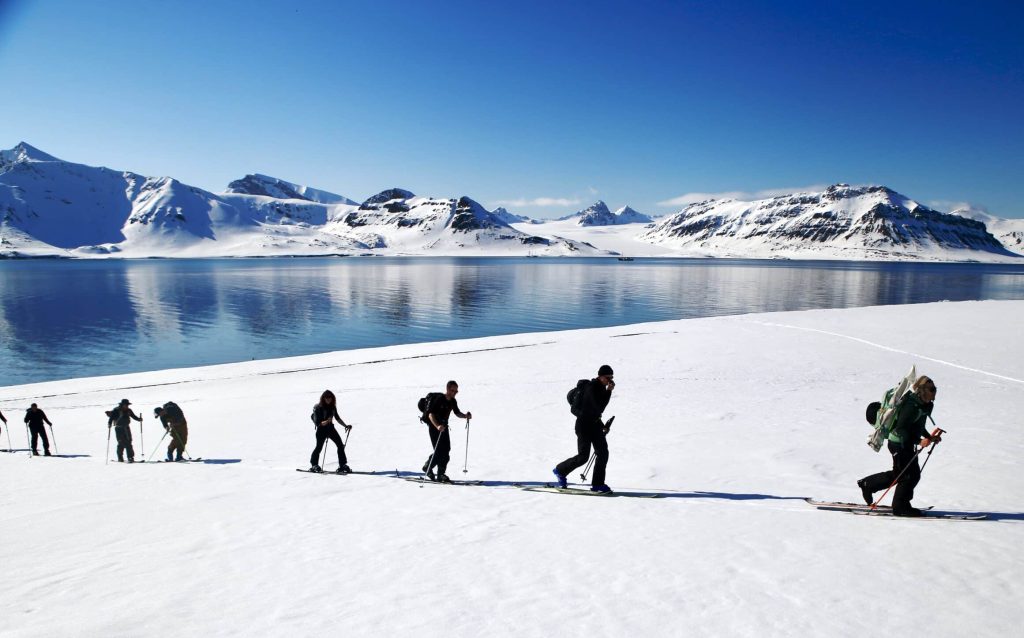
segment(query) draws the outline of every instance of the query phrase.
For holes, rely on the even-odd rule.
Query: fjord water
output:
[[[986,299],[1024,299],[1024,265],[674,259],[640,259],[624,263],[614,259],[434,258],[361,258],[65,261],[61,260],[0,261],[0,385],[279,357],[367,347],[515,333],[607,326],[670,319],[758,312]]]

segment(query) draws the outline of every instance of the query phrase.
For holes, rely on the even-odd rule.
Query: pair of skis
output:
[[[873,508],[867,504],[817,500],[806,497],[805,501],[816,508],[822,510],[847,512],[859,515],[870,516],[895,517],[891,506],[877,506]],[[911,517],[935,520],[982,520],[988,517],[984,514],[941,512],[932,512],[932,507],[921,508],[922,517]]]

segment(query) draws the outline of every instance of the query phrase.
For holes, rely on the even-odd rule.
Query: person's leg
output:
[[[894,472],[901,473],[895,488],[893,499],[893,513],[907,512],[912,508],[911,503],[913,497],[914,487],[920,478],[920,467],[915,453],[912,446],[905,446],[899,448],[894,456]]]
[[[316,428],[315,432],[316,440],[316,446],[310,457],[310,463],[311,467],[319,467],[319,460],[321,451],[327,437],[326,427],[321,426]]]
[[[584,465],[589,461],[591,446],[591,437],[583,424],[577,424],[576,428],[577,442],[577,454],[566,459],[557,465],[555,469],[562,476],[567,477],[574,470]]]
[[[347,461],[344,449],[344,445],[340,436],[333,424],[329,428],[328,438],[336,445],[337,449],[339,468],[343,467],[347,465]]]
[[[439,475],[446,474],[446,469],[450,459],[450,452],[451,448],[450,437],[450,430],[446,427],[444,431],[439,433],[439,443],[437,447],[435,462]]]
[[[603,431],[599,430],[592,434],[592,443],[595,453],[595,458],[592,485],[597,486],[605,485],[606,468],[609,457],[609,452],[606,437]]]

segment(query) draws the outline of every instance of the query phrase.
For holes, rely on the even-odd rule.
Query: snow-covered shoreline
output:
[[[745,315],[387,347],[281,359],[0,388],[0,403],[16,448],[25,448],[21,409],[36,400],[54,423],[59,451],[80,458],[31,460],[26,454],[0,454],[0,524],[18,549],[5,555],[1,607],[9,635],[282,635],[325,631],[359,636],[602,635],[1011,635],[1022,621],[1024,480],[1019,470],[1024,436],[1015,425],[1024,403],[1024,347],[1016,331],[1024,301],[986,301]],[[856,478],[887,467],[888,457],[869,451],[862,409],[913,363],[940,387],[934,417],[949,433],[926,469],[914,503],[991,514],[989,521],[965,523],[874,519],[811,509],[802,497],[857,499]],[[420,486],[388,476],[321,477],[299,474],[312,448],[308,409],[325,387],[337,393],[342,416],[355,425],[348,447],[354,469],[416,471],[430,450],[412,405],[451,377],[461,382],[460,405],[473,411],[467,477],[486,481],[483,487]],[[615,415],[608,480],[615,490],[662,491],[663,499],[594,499],[524,492],[510,484],[548,481],[552,465],[573,453],[574,439],[564,391],[604,363],[614,365],[618,386],[606,415]],[[153,406],[174,399],[190,419],[190,452],[217,462],[183,466],[104,464],[104,412],[124,396],[146,417],[146,455],[163,432],[151,420]],[[450,474],[461,477],[466,431],[456,423]]]

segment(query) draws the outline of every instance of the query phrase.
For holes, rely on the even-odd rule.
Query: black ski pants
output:
[[[43,424],[29,424],[29,428],[31,436],[31,447],[33,452],[37,452],[38,439],[41,438],[43,446],[44,452],[49,452],[49,442],[45,427]]]
[[[129,424],[124,426],[115,426],[114,429],[117,442],[117,455],[118,461],[123,461],[125,451],[129,460],[134,462],[134,450],[132,444],[132,434]]]
[[[437,467],[439,474],[445,474],[448,463],[449,463],[451,446],[449,429],[446,427],[443,432],[438,430],[432,425],[427,425],[431,443],[432,457],[428,457],[427,463],[429,464],[428,470]]]
[[[316,426],[316,446],[311,455],[310,465],[319,465],[319,458],[322,449],[328,439],[335,443],[337,447],[339,467],[347,465],[347,460],[342,440],[333,423],[327,426]]]
[[[893,459],[893,470],[871,475],[863,479],[864,486],[873,493],[887,489],[899,475],[899,480],[894,491],[893,502],[894,511],[905,511],[910,508],[914,494],[914,490],[920,479],[921,473],[917,453],[913,444],[901,444],[890,441],[888,447]]]
[[[609,452],[606,437],[600,420],[589,422],[577,419],[575,429],[577,440],[577,455],[567,459],[557,465],[556,470],[562,475],[568,477],[572,471],[588,463],[592,446],[595,453],[595,459],[592,478],[592,486],[605,485],[606,468],[609,457]]]

